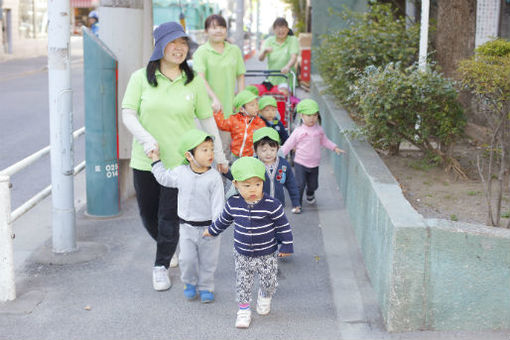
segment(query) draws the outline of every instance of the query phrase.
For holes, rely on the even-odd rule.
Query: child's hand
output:
[[[279,252],[278,257],[287,257],[293,255],[290,253],[280,253]]]
[[[222,163],[217,165],[217,168],[220,173],[225,174],[228,172],[229,168],[228,163]]]
[[[296,214],[300,214],[301,212],[301,208],[302,207],[298,206],[291,209],[292,213]]]
[[[149,152],[148,156],[150,157],[153,162],[160,160],[160,157],[159,148],[157,148]]]
[[[205,230],[204,231],[202,237],[212,237],[212,236],[207,229]]]
[[[343,154],[341,153],[345,153],[345,150],[341,149],[337,147],[335,147],[334,152],[338,155]]]

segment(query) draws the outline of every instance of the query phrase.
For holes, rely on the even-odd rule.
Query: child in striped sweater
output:
[[[285,215],[282,204],[276,199],[269,196],[263,192],[263,183],[265,179],[266,168],[260,160],[250,157],[242,157],[232,164],[231,170],[235,185],[240,193],[229,198],[219,218],[204,232],[204,236],[217,236],[233,223],[234,227],[234,257],[236,276],[236,292],[239,308],[235,325],[238,328],[248,328],[251,321],[251,313],[250,304],[255,273],[259,276],[259,288],[256,311],[261,315],[267,315],[270,311],[271,300],[277,286],[277,257],[290,256],[293,252],[293,239],[290,225]]]

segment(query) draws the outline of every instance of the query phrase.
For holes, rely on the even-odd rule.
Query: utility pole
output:
[[[422,0],[421,17],[420,35],[419,54],[419,71],[426,71],[427,59],[428,32],[429,18],[430,0]]]
[[[260,1],[262,0],[257,0],[256,7],[256,46],[257,52],[260,48]]]
[[[72,128],[72,98],[70,52],[70,2],[66,0],[48,0],[48,71],[49,93],[50,133],[50,145],[52,196],[52,242],[54,253],[67,253],[77,249],[75,227],[74,188],[74,179],[73,168],[74,158]]]
[[[236,16],[236,31],[235,42],[241,50],[244,56],[244,33],[243,29],[244,5],[244,0],[236,0],[236,6],[235,10]]]

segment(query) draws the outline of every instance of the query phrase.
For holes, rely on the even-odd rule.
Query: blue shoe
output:
[[[212,291],[206,290],[201,290],[199,291],[200,295],[200,298],[202,303],[209,303],[214,301],[214,294]]]
[[[195,299],[197,295],[196,290],[196,286],[194,285],[189,284],[185,284],[184,292],[184,296],[189,300],[191,300]]]

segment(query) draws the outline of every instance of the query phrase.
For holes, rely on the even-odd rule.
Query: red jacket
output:
[[[222,111],[214,113],[214,116],[219,129],[230,132],[232,140],[231,143],[231,151],[236,157],[253,156],[254,152],[253,147],[253,134],[255,130],[266,126],[263,120],[258,116],[251,118],[239,112],[230,116],[229,118],[225,119]]]

